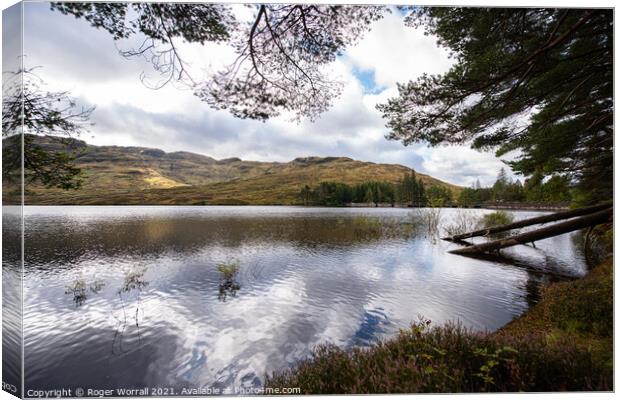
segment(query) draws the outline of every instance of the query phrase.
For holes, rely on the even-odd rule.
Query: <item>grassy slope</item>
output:
[[[612,368],[613,332],[613,260],[610,258],[595,268],[585,277],[576,281],[556,283],[549,286],[544,292],[543,299],[525,314],[505,326],[493,335],[498,338],[503,338],[509,336],[525,336],[532,331],[545,336],[547,341],[551,343],[561,337],[569,337],[574,340],[576,345],[584,349],[591,349],[596,355],[601,357],[600,362]]]
[[[313,358],[288,371],[279,372],[267,378],[266,387],[300,387],[303,393],[382,393],[516,391],[613,390],[613,264],[610,258],[581,280],[553,284],[545,290],[542,300],[529,311],[497,332],[488,334],[470,332],[453,325],[431,328],[425,323],[417,324],[394,339],[379,344],[369,349],[358,349],[348,352],[332,347],[324,346],[317,349]]]
[[[81,141],[74,141],[70,145],[77,154],[76,162],[85,174],[83,187],[76,191],[66,191],[30,186],[26,198],[26,204],[299,204],[298,193],[305,184],[314,185],[321,181],[329,180],[353,184],[369,180],[381,180],[395,183],[411,170],[401,165],[363,162],[343,157],[320,158],[316,157],[299,158],[287,163],[243,161],[239,159],[216,160],[206,156],[186,152],[166,153],[161,150],[135,147],[93,146]],[[418,174],[425,184],[447,186],[456,196],[461,188],[438,180],[427,175]],[[37,138],[38,143],[52,152],[63,149],[57,143],[44,138]]]

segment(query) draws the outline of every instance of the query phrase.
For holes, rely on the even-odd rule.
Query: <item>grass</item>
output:
[[[456,213],[451,219],[450,223],[444,227],[444,232],[446,236],[453,236],[463,234],[473,230],[477,228],[480,223],[480,218],[477,212],[469,210],[458,209]]]
[[[483,215],[482,217],[478,216],[478,213],[467,210],[458,210],[455,215],[451,218],[450,223],[443,228],[446,236],[453,236],[466,233],[476,229],[488,228],[508,224],[514,222],[514,214],[502,210]],[[507,235],[509,233],[500,233],[489,236],[494,237],[500,237],[503,235]],[[514,235],[515,230],[512,231]]]
[[[400,238],[406,238],[411,236],[414,232],[414,225],[409,221],[403,222],[395,218],[388,218],[384,219],[373,216],[360,215],[354,217],[348,225],[344,220],[338,224],[340,227],[351,231],[354,238],[361,239]]]
[[[437,240],[439,236],[439,229],[442,219],[442,212],[441,208],[415,208],[409,215],[409,222],[417,232],[423,233],[426,237],[432,240]]]
[[[150,187],[157,188],[161,188],[165,189],[170,188],[182,186],[188,186],[187,184],[181,183],[171,179],[165,177],[156,171],[149,169],[148,172],[150,176],[144,178],[144,182],[146,182]]]
[[[586,347],[591,346],[598,347],[611,341],[613,328],[613,262],[610,258],[600,264],[583,278],[575,281],[555,283],[545,288],[542,300],[530,310],[520,318],[513,321],[497,332],[498,337],[506,334],[513,335],[520,335],[533,329],[550,338],[557,336],[571,336]]]
[[[431,393],[546,391],[575,391],[612,390],[613,379],[612,348],[613,294],[612,261],[608,260],[581,280],[553,284],[545,290],[541,301],[521,317],[494,333],[472,332],[455,323],[433,328],[431,321],[422,321],[403,331],[394,339],[382,342],[370,348],[358,348],[347,351],[328,345],[319,345],[311,358],[288,370],[277,372],[267,377],[265,387],[299,387],[304,394],[403,393]]]
[[[138,269],[129,271],[126,273],[124,282],[122,287],[118,291],[119,294],[132,292],[134,290],[140,291],[148,286],[150,284],[143,278],[147,270],[146,268],[140,268]]]

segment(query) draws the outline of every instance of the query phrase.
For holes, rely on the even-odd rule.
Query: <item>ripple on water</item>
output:
[[[29,254],[26,264],[24,331],[27,386],[39,388],[71,387],[75,382],[95,388],[144,386],[150,384],[182,387],[229,386],[258,386],[267,372],[283,369],[307,357],[319,343],[330,342],[340,346],[366,346],[394,334],[422,315],[436,323],[458,320],[475,329],[496,329],[536,302],[538,286],[547,278],[543,271],[556,270],[578,275],[583,262],[568,235],[521,251],[521,267],[497,260],[478,260],[447,254],[451,245],[401,231],[375,230],[373,217],[381,221],[407,218],[408,209],[313,209],[283,207],[26,207]],[[226,274],[218,269],[219,263],[239,262],[239,269]],[[454,211],[446,210],[444,220],[449,221]]]

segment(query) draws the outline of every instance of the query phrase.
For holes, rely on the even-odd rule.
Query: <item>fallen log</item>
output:
[[[603,203],[603,204],[555,213],[527,219],[504,225],[482,229],[462,234],[442,238],[442,240],[452,241],[454,242],[469,238],[480,236],[484,236],[525,227],[532,225],[556,221],[586,215],[609,208],[613,207],[613,203]]]
[[[613,214],[613,208],[609,208],[581,217],[549,226],[506,238],[453,250],[449,253],[456,254],[472,254],[488,252],[516,245],[529,243],[551,237],[570,232],[611,221]]]

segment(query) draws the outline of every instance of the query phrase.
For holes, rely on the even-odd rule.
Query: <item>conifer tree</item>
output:
[[[469,144],[474,148],[495,150],[497,157],[517,150],[519,156],[509,163],[515,172],[528,176],[538,171],[546,176],[565,175],[577,183],[577,189],[586,194],[584,203],[613,198],[613,10],[609,9],[428,7],[416,7],[406,19],[408,26],[423,26],[428,34],[436,35],[440,45],[450,50],[456,62],[447,73],[440,75],[424,75],[416,80],[398,85],[398,96],[378,106],[390,130],[388,137],[405,143],[426,142],[433,146],[443,144]]]

